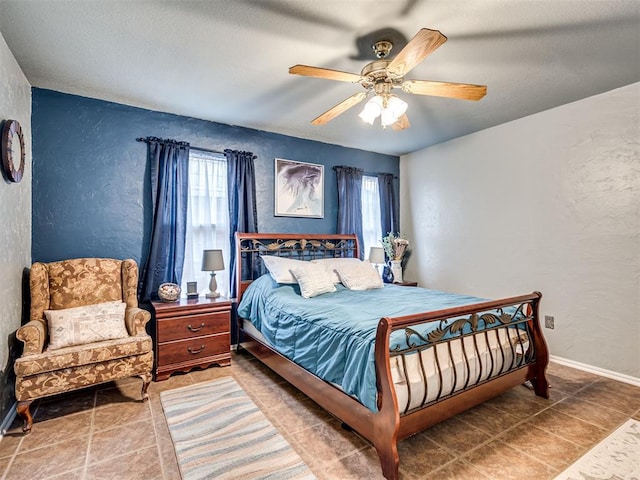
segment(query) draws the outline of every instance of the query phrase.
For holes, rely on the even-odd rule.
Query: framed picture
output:
[[[315,164],[275,158],[275,216],[284,216],[314,218],[324,218],[324,165]]]

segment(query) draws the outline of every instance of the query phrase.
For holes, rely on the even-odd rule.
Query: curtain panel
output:
[[[393,174],[387,173],[378,173],[378,183],[380,199],[380,208],[382,233],[383,237],[392,232],[394,233],[399,232],[398,206],[394,185],[394,178]]]
[[[362,198],[361,200],[363,170],[353,167],[337,166],[333,168],[336,172],[338,191],[338,216],[337,233],[344,234],[356,234],[360,245],[360,259],[364,258],[364,248],[362,222]]]
[[[237,265],[235,239],[235,232],[248,233],[257,233],[257,208],[254,161],[255,157],[253,153],[226,149],[224,153],[228,162],[227,169],[229,204],[229,214],[230,258],[229,263],[230,297],[236,297],[236,275]]]
[[[147,302],[156,298],[159,285],[166,282],[181,283],[185,252],[185,241],[188,194],[188,174],[189,144],[168,139],[164,140],[153,137],[147,137],[148,151],[148,159],[150,164],[153,217],[149,254],[143,270],[140,294],[141,300]]]

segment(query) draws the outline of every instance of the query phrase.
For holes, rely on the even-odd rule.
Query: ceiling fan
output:
[[[372,47],[378,59],[366,65],[359,74],[303,65],[295,65],[288,70],[290,74],[299,75],[360,84],[367,91],[354,94],[314,119],[311,123],[315,125],[323,125],[367,98],[372,91],[375,95],[367,103],[359,116],[366,122],[371,124],[380,116],[383,128],[390,126],[395,130],[402,130],[411,127],[406,113],[407,105],[402,99],[391,93],[394,88],[401,88],[405,93],[436,96],[477,101],[486,95],[487,86],[480,85],[442,82],[424,80],[405,80],[405,76],[423,60],[445,42],[448,38],[439,31],[422,28],[393,59],[388,59],[389,54],[394,44],[388,40],[381,40],[374,43]]]

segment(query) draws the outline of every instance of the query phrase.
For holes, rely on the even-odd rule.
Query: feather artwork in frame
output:
[[[275,216],[284,216],[314,218],[324,218],[324,165],[315,164],[275,158]]]

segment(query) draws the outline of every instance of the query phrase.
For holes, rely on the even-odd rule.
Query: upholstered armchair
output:
[[[150,313],[138,307],[137,296],[138,268],[135,261],[98,258],[82,258],[49,263],[33,263],[30,272],[30,294],[31,298],[30,321],[17,331],[17,338],[25,343],[23,354],[15,361],[17,412],[24,420],[23,432],[30,432],[33,423],[30,407],[34,400],[125,377],[138,376],[142,378],[142,401],[148,400],[147,390],[152,377],[153,355],[152,341],[145,328],[150,318]]]

